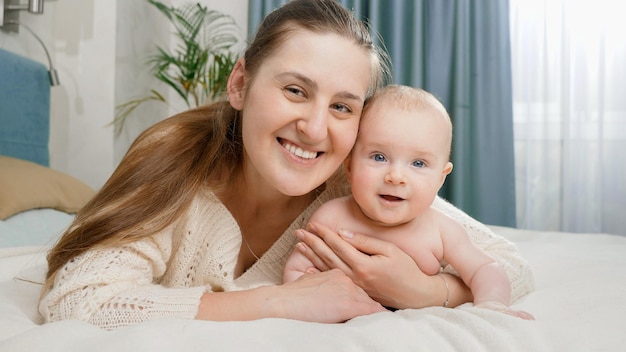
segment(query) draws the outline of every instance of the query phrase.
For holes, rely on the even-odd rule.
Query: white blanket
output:
[[[67,321],[41,325],[36,305],[39,286],[24,280],[40,279],[43,272],[44,249],[28,247],[0,249],[0,351],[210,351],[474,351],[625,351],[626,344],[626,237],[597,234],[579,234],[540,232],[494,227],[495,231],[513,241],[531,264],[534,273],[536,290],[514,305],[536,316],[536,321],[526,321],[499,313],[475,308],[468,304],[455,309],[437,307],[381,313],[357,318],[343,324],[320,324],[278,319],[269,319],[247,322],[212,322],[185,320],[160,320],[108,332],[78,321]]]

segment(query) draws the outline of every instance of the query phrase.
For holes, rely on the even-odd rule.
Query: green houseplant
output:
[[[156,53],[149,57],[148,64],[154,77],[163,82],[180,96],[188,108],[197,107],[208,101],[214,100],[224,93],[229,74],[233,67],[238,57],[230,50],[238,41],[239,28],[232,17],[217,11],[211,10],[198,3],[185,4],[179,7],[169,6],[155,0],[146,0],[164,15],[174,27],[174,33],[179,43],[172,49],[156,46]],[[158,102],[167,103],[166,97],[155,89],[151,89],[149,95],[131,100],[116,107],[116,116],[113,123],[116,127],[116,133],[120,132],[126,120],[139,105],[148,102]]]

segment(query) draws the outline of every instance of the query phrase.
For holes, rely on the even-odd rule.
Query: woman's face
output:
[[[253,79],[246,75],[244,65],[237,65],[231,77],[231,85],[242,82],[245,88],[238,94],[229,93],[232,106],[242,111],[242,134],[244,146],[244,174],[248,183],[258,183],[259,187],[274,189],[285,195],[294,196],[307,194],[327,180],[338,168],[354,144],[363,105],[371,78],[371,57],[369,53],[349,40],[335,34],[319,34],[300,28],[289,35],[286,41],[269,57],[261,65]]]

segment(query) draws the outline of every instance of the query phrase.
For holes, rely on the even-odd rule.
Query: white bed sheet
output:
[[[18,213],[6,219],[0,221],[0,248],[23,246],[39,246],[52,245],[65,229],[68,227],[75,215],[49,208],[43,208],[41,209],[34,209]]]
[[[43,272],[45,248],[24,247],[0,249],[0,351],[206,351],[210,350],[233,351],[492,351],[626,351],[625,327],[626,317],[626,237],[597,234],[579,234],[540,232],[494,227],[495,231],[512,240],[529,261],[534,272],[536,290],[514,305],[535,315],[536,321],[526,321],[495,312],[474,308],[469,304],[453,309],[437,307],[381,313],[357,318],[343,324],[319,324],[279,319],[267,319],[249,322],[211,322],[187,320],[160,320],[107,332],[80,321],[67,321],[41,325],[36,305],[39,286],[16,278],[30,280],[40,278]]]

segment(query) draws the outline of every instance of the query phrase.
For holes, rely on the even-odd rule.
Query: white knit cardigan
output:
[[[296,229],[304,227],[309,217],[318,206],[329,199],[344,195],[347,190],[329,186],[289,227],[265,254],[250,268],[238,277],[234,277],[234,271],[241,245],[241,234],[237,223],[228,210],[213,193],[207,191],[198,193],[185,215],[175,223],[159,233],[133,243],[117,247],[92,249],[78,256],[63,266],[56,276],[53,287],[42,299],[38,308],[47,322],[69,319],[76,319],[88,322],[108,330],[159,318],[174,317],[191,319],[196,316],[201,296],[208,291],[231,291],[281,283],[284,264],[290,251],[297,240],[293,234]],[[437,197],[434,206],[453,217],[464,226],[473,242],[502,264],[511,281],[513,301],[534,289],[532,275],[527,263],[519,254],[515,246],[443,199]],[[455,272],[451,267],[445,271]]]

